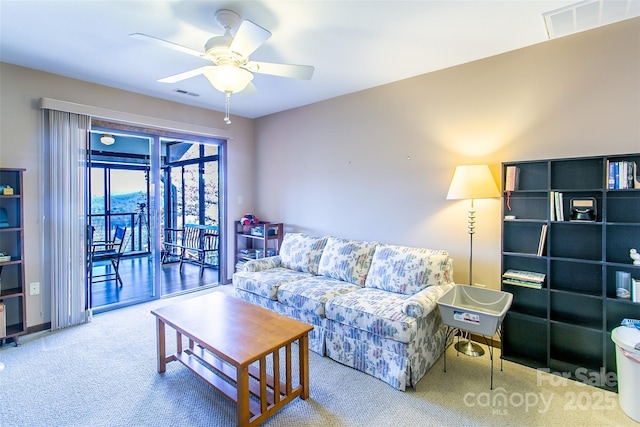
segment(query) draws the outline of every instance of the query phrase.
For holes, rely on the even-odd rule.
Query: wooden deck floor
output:
[[[146,256],[136,258],[126,258],[121,260],[119,269],[123,284],[122,288],[113,280],[107,282],[95,283],[92,287],[91,295],[94,312],[101,312],[152,299],[154,297],[152,277],[152,263]],[[169,263],[162,265],[161,279],[162,296],[201,289],[219,284],[219,277],[218,270],[206,267],[202,278],[199,277],[199,269],[196,265],[185,263],[181,274],[179,270],[179,263]],[[112,267],[104,265],[96,265],[94,269],[94,274],[104,274],[106,270]]]

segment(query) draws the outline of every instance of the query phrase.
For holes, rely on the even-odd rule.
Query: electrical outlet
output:
[[[243,203],[243,196],[239,195],[237,197],[237,203],[238,205],[242,205]]]
[[[40,283],[38,282],[33,282],[35,283],[30,283],[30,295],[39,295],[40,293]]]

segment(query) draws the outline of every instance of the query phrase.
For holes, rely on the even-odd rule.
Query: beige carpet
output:
[[[19,347],[7,346],[0,348],[0,361],[6,366],[0,372],[0,426],[228,426],[236,424],[235,406],[180,364],[170,362],[164,375],[156,373],[155,324],[150,309],[172,303],[172,298],[96,315],[91,323],[55,333],[47,332],[24,337]],[[494,391],[489,389],[489,355],[477,359],[458,354],[449,347],[445,374],[442,357],[415,388],[400,393],[381,381],[310,352],[310,399],[294,401],[263,424],[267,426],[537,426],[637,426],[619,407],[617,394],[545,374],[510,362],[504,362],[504,371],[500,372],[498,354],[494,354]],[[230,291],[229,287],[220,287],[213,290]],[[198,294],[191,294],[177,298],[190,298]]]

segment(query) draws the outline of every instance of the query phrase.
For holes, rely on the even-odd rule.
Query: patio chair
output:
[[[202,279],[205,268],[209,267],[218,268],[209,262],[213,258],[217,258],[219,241],[219,235],[216,227],[212,227],[192,224],[186,224],[183,229],[173,229],[169,228],[165,229],[166,236],[162,246],[164,246],[162,260],[163,265],[173,256],[179,256],[180,264],[180,272],[182,272],[184,261],[194,263],[199,266],[199,274]]]
[[[115,279],[122,288],[123,284],[119,271],[119,265],[122,254],[123,245],[127,229],[116,225],[112,240],[96,241],[93,240],[93,226],[89,235],[91,240],[91,244],[89,270],[90,281],[92,284],[97,283],[110,281]],[[106,272],[100,275],[94,275],[93,270],[95,262],[110,261],[114,272]]]

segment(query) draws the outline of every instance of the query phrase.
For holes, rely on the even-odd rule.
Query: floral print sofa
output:
[[[314,329],[309,335],[310,350],[371,375],[400,390],[414,386],[443,353],[446,327],[442,324],[436,300],[453,286],[452,261],[446,251],[415,248],[331,237],[315,237],[300,233],[289,233],[284,236],[279,256],[248,261],[242,270],[232,275],[235,295],[242,299],[313,325]]]

